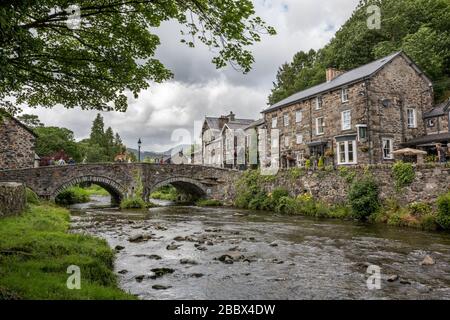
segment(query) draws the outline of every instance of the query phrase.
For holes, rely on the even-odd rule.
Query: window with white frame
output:
[[[283,115],[283,119],[284,125],[285,127],[289,126],[289,115],[290,114],[286,113]]]
[[[318,110],[322,108],[323,103],[322,96],[317,96],[316,99],[316,110]]]
[[[346,110],[341,113],[341,124],[342,130],[347,130],[351,129],[351,112],[350,110]]]
[[[271,147],[274,148],[278,148],[279,146],[279,141],[277,137],[272,137],[271,142]]]
[[[296,156],[297,164],[298,167],[303,167],[305,162],[304,156],[304,152],[303,151],[299,151],[301,152],[298,152]]]
[[[341,101],[344,102],[348,102],[349,100],[349,95],[348,88],[342,88],[341,93]]]
[[[295,114],[296,122],[296,123],[300,123],[302,120],[302,112],[301,110],[297,110]]]
[[[284,143],[285,147],[289,147],[290,143],[290,140],[288,136],[285,136],[284,141]]]
[[[356,164],[357,162],[356,147],[356,140],[349,140],[347,141],[343,141],[337,142],[337,147],[338,151],[337,156],[337,160],[338,164]]]
[[[356,125],[357,129],[357,135],[358,141],[363,141],[367,139],[367,125],[365,124],[358,124]]]
[[[296,143],[298,144],[302,144],[303,142],[303,135],[301,134],[296,134]]]
[[[316,118],[316,135],[320,135],[324,134],[324,118],[322,117],[318,118]]]
[[[383,159],[393,159],[393,140],[390,138],[383,138],[382,141],[382,145]]]
[[[274,116],[272,118],[272,128],[277,128],[277,118],[278,117]]]
[[[408,108],[407,111],[407,122],[408,128],[415,128],[417,127],[416,116],[416,110],[412,108]]]

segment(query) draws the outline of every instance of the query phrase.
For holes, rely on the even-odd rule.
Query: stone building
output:
[[[302,166],[308,158],[315,165],[321,157],[326,165],[343,165],[389,163],[394,159],[392,152],[408,141],[426,135],[426,129],[421,120],[426,111],[431,110],[433,103],[433,90],[431,81],[405,53],[398,52],[347,72],[343,72],[333,69],[328,69],[326,82],[297,93],[269,107],[262,112],[268,128],[268,145],[279,145],[279,160],[281,167]],[[278,129],[278,133],[272,129]]]
[[[254,168],[258,167],[262,164],[266,163],[265,140],[265,134],[266,124],[264,119],[260,119],[253,122],[244,129],[245,141],[245,159],[246,167]]]
[[[425,128],[426,135],[407,141],[404,145],[409,147],[413,147],[423,149],[432,154],[436,154],[435,147],[436,143],[440,143],[443,145],[448,145],[450,148],[450,99],[442,103],[438,104],[423,114],[423,124]]]
[[[31,168],[35,166],[35,143],[37,137],[34,132],[19,121],[13,117],[5,114],[0,114],[0,170],[8,169]]]
[[[239,120],[230,121],[225,123],[221,131],[220,135],[222,142],[222,156],[223,162],[222,167],[229,168],[238,168],[243,169],[246,165],[246,155],[245,134],[244,129],[254,122],[254,120],[238,119]]]
[[[202,145],[202,164],[211,166],[222,167],[224,166],[224,139],[222,135],[222,130],[226,124],[230,123],[231,127],[242,125],[244,128],[254,121],[250,119],[237,119],[234,113],[230,111],[230,114],[226,116],[214,117],[206,117],[203,123],[201,135]]]

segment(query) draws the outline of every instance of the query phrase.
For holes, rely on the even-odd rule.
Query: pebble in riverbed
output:
[[[156,284],[151,287],[155,290],[165,290],[170,288],[173,286],[168,286],[157,284]]]
[[[176,250],[183,245],[171,244],[170,244],[165,248],[168,250]]]
[[[421,261],[420,265],[434,265],[435,263],[434,259],[429,255],[426,255],[422,262]]]
[[[198,262],[192,259],[184,258],[182,259],[180,259],[180,263],[183,264],[197,265],[198,263]]]

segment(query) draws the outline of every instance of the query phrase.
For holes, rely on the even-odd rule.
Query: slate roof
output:
[[[229,121],[229,122],[225,124],[228,128],[235,130],[239,129],[243,129],[247,127],[252,123],[254,122],[254,120],[246,119],[237,119],[234,121]]]
[[[405,55],[400,51],[383,58],[341,74],[329,82],[326,82],[307,89],[296,93],[284,99],[262,111],[263,114],[301,101],[329,91],[363,79],[372,76],[399,55]]]
[[[409,140],[409,141],[402,143],[403,146],[416,146],[424,144],[428,144],[446,142],[450,141],[450,132],[445,133],[437,134],[432,134],[423,136]]]
[[[424,119],[432,118],[442,116],[446,114],[450,109],[450,98],[449,100],[439,104],[429,111],[424,113],[423,116]]]
[[[266,121],[263,118],[259,119],[253,122],[244,129],[248,129],[252,128],[257,127],[264,124],[265,122]]]

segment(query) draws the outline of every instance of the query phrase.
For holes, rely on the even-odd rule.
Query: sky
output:
[[[278,68],[284,63],[290,61],[295,53],[301,50],[319,49],[329,41],[340,27],[351,15],[359,0],[253,0],[256,14],[277,30],[277,36],[263,36],[262,41],[251,48],[255,59],[252,71],[245,75],[230,67],[217,70],[210,60],[215,55],[199,42],[194,49],[179,43],[179,24],[172,22],[165,22],[157,32],[161,41],[156,57],[174,73],[174,79],[160,84],[152,85],[149,89],[142,91],[137,99],[130,97],[128,110],[124,113],[116,112],[102,112],[106,127],[111,126],[115,132],[119,133],[127,147],[136,148],[138,139],[142,139],[142,151],[165,151],[181,143],[193,143],[198,137],[202,121],[206,115],[211,116],[227,115],[232,110],[238,118],[255,119],[261,118],[260,111],[267,107],[267,99],[273,86]],[[50,109],[41,108],[35,109],[26,108],[24,112],[38,115],[46,126],[66,127],[73,131],[77,140],[88,137],[93,120],[98,112],[75,109],[68,110],[61,107]]]

